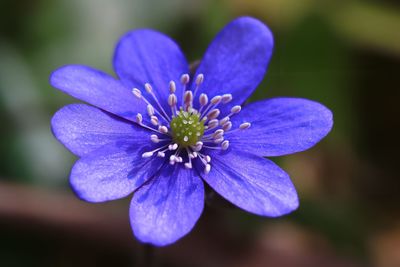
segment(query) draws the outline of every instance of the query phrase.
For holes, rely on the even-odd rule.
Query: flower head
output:
[[[90,104],[73,104],[64,107],[55,114],[51,123],[54,134],[59,141],[80,158],[72,168],[70,179],[71,185],[80,198],[92,202],[100,202],[122,198],[133,193],[130,209],[130,222],[135,235],[140,241],[162,246],[172,243],[186,234],[192,229],[202,212],[204,204],[204,181],[225,198],[242,209],[260,215],[274,217],[289,213],[298,207],[297,193],[288,175],[274,163],[262,156],[279,156],[306,150],[326,136],[332,127],[332,114],[326,107],[313,101],[295,98],[278,98],[261,101],[241,106],[264,77],[273,49],[273,38],[269,29],[258,20],[246,16],[235,20],[226,26],[211,43],[194,75],[190,76],[187,61],[176,43],[161,33],[150,30],[140,30],[132,31],[123,36],[117,45],[114,57],[114,66],[118,79],[89,67],[78,65],[67,65],[56,70],[51,74],[50,82],[54,87]]]

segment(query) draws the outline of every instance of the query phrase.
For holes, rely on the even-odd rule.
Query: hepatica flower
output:
[[[325,106],[309,100],[296,98],[277,98],[255,102],[248,105],[242,106],[264,77],[273,49],[273,37],[269,29],[258,20],[246,16],[235,20],[226,26],[211,43],[194,75],[190,76],[187,61],[176,43],[165,35],[152,30],[137,30],[129,32],[120,39],[115,51],[113,62],[118,79],[90,67],[79,65],[66,65],[54,71],[49,79],[52,86],[74,97],[90,104],[72,104],[64,107],[55,114],[51,122],[53,133],[59,141],[80,158],[73,166],[70,177],[71,186],[79,197],[90,202],[102,202],[122,198],[133,193],[129,215],[134,235],[143,242],[160,246],[172,243],[188,233],[192,229],[202,212],[204,204],[204,181],[226,199],[242,209],[255,214],[271,217],[281,216],[298,208],[298,196],[288,174],[264,156],[279,156],[306,150],[325,137],[332,127],[332,114]]]

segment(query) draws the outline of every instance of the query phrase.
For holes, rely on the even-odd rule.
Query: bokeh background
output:
[[[395,0],[326,0],[219,0],[0,0],[0,262],[0,266],[141,266],[150,261],[153,266],[232,266],[236,267],[289,266],[361,266],[400,267],[400,178],[398,171],[400,143],[400,3]],[[215,34],[232,19],[242,15],[251,15],[266,22],[274,33],[276,41],[275,52],[267,75],[251,100],[280,96],[304,97],[321,102],[333,110],[336,125],[330,135],[310,151],[274,159],[289,172],[298,190],[301,201],[300,208],[289,216],[277,219],[261,218],[233,208],[215,195],[209,195],[206,211],[192,232],[174,245],[153,250],[136,242],[128,225],[128,199],[102,204],[89,204],[78,200],[68,186],[68,175],[75,158],[52,137],[49,124],[52,114],[62,106],[76,101],[48,85],[48,74],[57,67],[69,63],[86,64],[113,74],[111,60],[115,43],[122,34],[133,28],[154,28],[172,36],[181,46],[190,61],[199,60]]]

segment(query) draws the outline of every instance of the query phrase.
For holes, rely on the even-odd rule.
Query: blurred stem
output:
[[[138,266],[149,267],[156,267],[155,250],[155,249],[152,245],[146,244],[144,244],[141,250],[139,250],[140,255],[138,255]]]

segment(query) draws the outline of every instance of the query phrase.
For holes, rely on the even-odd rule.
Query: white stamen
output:
[[[181,76],[181,80],[180,80],[182,84],[186,85],[187,84],[188,84],[190,80],[190,76],[188,74],[184,74]]]
[[[230,120],[230,117],[228,116],[226,117],[225,117],[218,122],[220,123],[218,124],[223,125]]]
[[[192,91],[185,91],[184,98],[184,102],[187,107],[191,107],[192,105],[193,98],[193,94]]]
[[[132,93],[139,99],[143,98],[142,97],[141,91],[139,89],[135,88],[133,88],[132,91]]]
[[[222,142],[221,147],[222,150],[227,150],[229,146],[229,142],[230,141],[226,140]]]
[[[214,143],[217,144],[218,144],[224,141],[224,138],[222,137],[219,138],[214,140]]]
[[[191,169],[192,167],[192,163],[190,162],[185,163],[184,165],[187,169]]]
[[[175,93],[176,89],[176,85],[174,81],[170,81],[169,86],[169,90],[171,94]]]
[[[220,113],[220,110],[218,109],[214,109],[212,110],[207,114],[207,118],[210,120],[214,119],[218,117]]]
[[[153,116],[155,112],[154,109],[154,107],[150,104],[148,104],[147,107],[147,111],[149,116]]]
[[[177,99],[176,95],[172,93],[172,94],[169,95],[168,100],[168,104],[170,107],[174,107],[177,103]]]
[[[159,141],[160,141],[158,136],[153,134],[152,136],[151,134],[151,141],[155,143],[159,143]]]
[[[208,101],[208,96],[206,94],[202,93],[199,98],[199,102],[202,107],[206,105],[207,105]]]
[[[175,143],[173,144],[168,145],[168,149],[172,151],[176,150],[178,148],[178,144]]]
[[[138,124],[142,124],[143,118],[141,114],[139,112],[136,116],[136,121]]]
[[[214,134],[223,134],[224,132],[224,130],[223,129],[219,129],[215,131]]]
[[[241,106],[239,105],[237,105],[233,107],[232,106],[231,113],[236,114],[240,112],[241,110]]]
[[[219,104],[221,102],[222,98],[221,96],[217,95],[218,96],[214,96],[211,100],[210,102],[214,105]]]
[[[194,147],[192,147],[195,152],[197,152],[201,150],[203,146],[203,142],[199,141],[198,141]]]
[[[251,126],[251,123],[247,122],[243,123],[238,127],[242,130],[247,129]]]
[[[217,127],[219,122],[217,119],[214,119],[209,121],[207,127],[208,125],[208,129],[213,129]]]
[[[226,123],[222,125],[222,129],[226,132],[230,130],[232,127],[232,123],[230,121],[226,122]]]
[[[204,173],[207,174],[209,173],[211,169],[211,165],[210,164],[206,164],[204,169]]]
[[[165,153],[160,151],[157,153],[158,158],[159,157],[165,158],[163,157],[165,157]]]
[[[168,133],[168,128],[165,126],[159,126],[158,129],[160,132],[165,134]]]
[[[158,122],[158,118],[157,117],[153,115],[152,117],[151,115],[151,123],[155,126],[157,126],[159,121]]]
[[[211,158],[208,154],[207,156],[206,154],[205,159],[207,163],[211,162]]]
[[[224,94],[222,97],[222,103],[225,104],[230,102],[233,98],[231,94]]]
[[[148,158],[152,156],[153,156],[153,152],[149,151],[151,152],[146,152],[142,154],[142,158]]]
[[[222,138],[223,137],[223,133],[214,133],[213,135],[213,139],[217,140],[218,139]]]
[[[145,83],[144,87],[145,87],[146,92],[151,93],[152,93],[152,87],[149,83]]]
[[[196,78],[196,85],[198,86],[203,83],[204,79],[204,75],[202,74],[198,74]]]
[[[184,136],[184,140],[183,138],[184,142],[186,142],[188,141],[188,137],[186,136]]]

